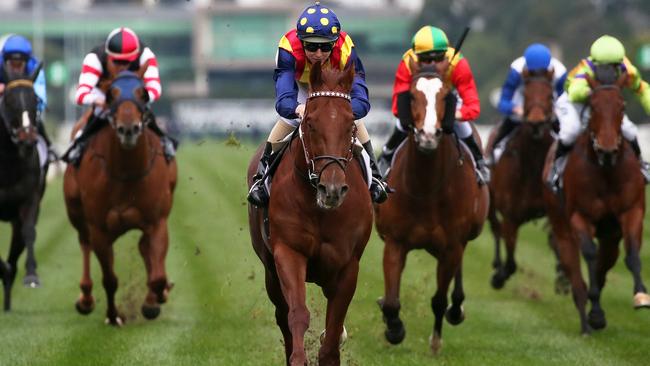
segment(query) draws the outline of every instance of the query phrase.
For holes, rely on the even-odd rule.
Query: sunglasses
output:
[[[310,52],[316,52],[320,49],[323,52],[331,52],[334,46],[334,42],[324,43],[320,43],[304,42],[303,45],[304,49]]]
[[[424,63],[439,62],[443,61],[446,57],[446,52],[436,52],[438,53],[434,53],[424,54],[418,55],[418,59],[419,61]]]

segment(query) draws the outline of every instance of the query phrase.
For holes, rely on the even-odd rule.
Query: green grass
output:
[[[170,248],[167,260],[167,272],[176,285],[157,320],[147,321],[138,312],[145,295],[145,270],[137,248],[137,232],[130,233],[116,242],[116,272],[119,278],[118,307],[127,317],[126,325],[119,329],[104,325],[106,305],[97,260],[92,262],[96,310],[86,317],[73,310],[81,274],[81,255],[74,230],[68,223],[63,202],[61,178],[51,182],[41,208],[36,253],[43,287],[34,289],[21,287],[24,257],[13,293],[13,311],[0,314],[0,365],[278,365],[285,362],[281,335],[274,322],[273,308],[264,291],[263,268],[252,249],[249,238],[245,200],[245,168],[254,148],[251,144],[227,145],[222,141],[185,142],[179,154],[179,180],[170,222]],[[383,336],[384,326],[375,300],[383,294],[382,242],[373,234],[362,261],[358,287],[345,324],[350,336],[341,353],[344,365],[549,365],[636,365],[647,364],[649,345],[650,311],[632,309],[632,279],[621,258],[610,273],[602,299],[608,322],[607,328],[588,337],[580,336],[578,316],[570,296],[558,296],[553,293],[554,263],[540,223],[525,226],[521,232],[517,256],[520,271],[498,292],[489,287],[493,246],[489,228],[467,247],[464,264],[466,322],[455,328],[446,323],[443,328],[444,345],[440,356],[431,356],[427,342],[434,322],[429,303],[435,289],[435,259],[422,251],[410,253],[401,291],[402,315],[408,334],[400,346],[389,346]],[[313,318],[306,342],[311,360],[317,355],[317,338],[324,324],[324,302],[318,287],[308,285],[308,304]],[[9,225],[0,225],[0,251],[8,252]],[[650,255],[643,251],[643,278],[650,286]]]

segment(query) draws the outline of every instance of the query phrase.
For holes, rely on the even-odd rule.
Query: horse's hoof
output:
[[[465,317],[464,309],[462,305],[458,308],[453,308],[455,307],[451,306],[446,310],[445,317],[448,323],[452,325],[458,325],[464,321]]]
[[[434,334],[429,337],[429,341],[431,352],[432,350],[433,355],[438,355],[442,347],[442,340],[439,336]]]
[[[646,308],[650,308],[650,297],[647,293],[639,292],[634,295],[634,308],[637,309]]]
[[[142,315],[147,319],[151,320],[157,318],[160,314],[161,310],[160,306],[154,306],[143,304],[141,308]]]
[[[498,271],[493,274],[493,275],[491,279],[491,285],[493,288],[498,290],[503,288],[505,283],[505,279],[501,276],[499,271]]]
[[[23,285],[26,287],[32,288],[36,288],[40,287],[40,281],[37,275],[33,274],[35,275],[26,275],[23,280]]]
[[[116,319],[110,319],[108,316],[105,320],[105,323],[106,325],[110,325],[118,327],[122,327],[124,325],[124,321],[119,315],[114,318]]]
[[[341,348],[346,341],[348,337],[347,331],[344,325],[343,328],[342,332],[340,336],[339,343],[339,348]],[[319,338],[320,342],[321,346],[322,345],[325,339],[326,330],[324,329],[321,333]]]
[[[396,329],[389,329],[391,328],[386,329],[386,330],[384,334],[386,339],[390,344],[395,345],[399,344],[404,340],[405,336],[405,328],[402,326]]]
[[[591,327],[595,330],[599,330],[605,328],[606,326],[606,320],[605,315],[603,311],[596,312],[592,310],[592,311],[589,312],[588,317],[588,322]]]
[[[567,277],[563,274],[556,277],[554,289],[556,294],[561,295],[568,295],[571,289],[571,286],[569,281]]]
[[[75,307],[78,312],[83,315],[87,315],[91,313],[94,309],[95,305],[94,301],[91,301],[90,304],[83,304],[83,303],[79,298],[75,303]]]

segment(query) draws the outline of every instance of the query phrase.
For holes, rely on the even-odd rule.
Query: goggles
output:
[[[334,46],[334,42],[323,43],[303,42],[303,45],[304,49],[310,52],[316,52],[320,49],[323,52],[330,52],[333,50]]]
[[[432,52],[434,53],[430,53],[420,54],[418,56],[418,61],[425,63],[438,62],[439,62],[443,61],[446,57],[446,52]]]

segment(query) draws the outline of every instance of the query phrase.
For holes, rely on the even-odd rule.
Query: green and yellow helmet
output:
[[[433,52],[446,52],[449,45],[448,39],[444,31],[436,27],[430,26],[424,26],[417,31],[412,40],[412,49],[417,54]]]
[[[603,35],[593,43],[590,49],[590,56],[593,62],[597,64],[603,64],[622,63],[625,56],[625,50],[623,45],[617,38],[607,35]]]

